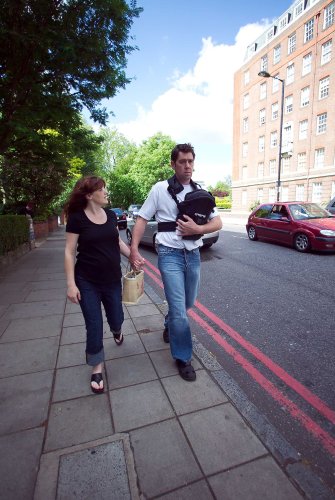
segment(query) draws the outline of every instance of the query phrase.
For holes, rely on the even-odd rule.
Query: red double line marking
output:
[[[228,354],[248,372],[250,376],[270,394],[272,398],[287,408],[289,412],[295,419],[299,420],[304,427],[317,438],[332,455],[335,455],[335,439],[331,436],[301,410],[268,380],[243,356],[214,330],[211,326],[194,311],[189,311],[189,315],[222,347],[223,347]],[[258,349],[245,339],[232,328],[224,322],[200,303],[196,301],[195,306],[206,316],[246,350],[250,353],[288,386],[290,387],[321,414],[331,422],[335,424],[335,412],[328,407],[325,403],[308,389],[295,379]],[[163,289],[163,285],[161,279],[147,269],[144,271]],[[150,262],[146,261],[146,265],[152,269],[160,277],[160,271],[154,266]]]

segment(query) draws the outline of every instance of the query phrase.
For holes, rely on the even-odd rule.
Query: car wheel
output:
[[[131,245],[132,239],[132,235],[130,230],[128,229],[126,230],[126,234],[127,240],[129,245]]]
[[[303,233],[300,233],[296,235],[294,239],[294,247],[297,251],[302,252],[306,252],[310,249],[311,245],[310,246],[310,241],[307,235]]]
[[[251,241],[256,241],[258,239],[255,227],[253,226],[249,226],[248,231],[248,236]]]

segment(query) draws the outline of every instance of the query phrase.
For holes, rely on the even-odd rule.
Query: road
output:
[[[202,251],[202,272],[201,287],[197,304],[191,313],[192,331],[200,342],[212,354],[234,382],[236,391],[244,396],[236,395],[236,405],[241,400],[250,402],[300,455],[303,463],[330,488],[335,488],[335,317],[334,312],[335,254],[301,254],[290,248],[258,241],[253,243],[247,239],[244,225],[232,219],[224,223],[219,242],[210,249]],[[148,260],[146,280],[159,296],[164,299],[157,272],[157,257],[153,251],[142,247],[142,254]]]

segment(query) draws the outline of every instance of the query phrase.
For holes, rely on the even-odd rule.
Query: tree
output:
[[[95,121],[105,125],[108,116],[105,108],[100,107],[101,99],[113,97],[119,88],[123,88],[130,80],[125,76],[126,56],[135,49],[127,43],[130,28],[134,19],[143,10],[136,7],[136,0],[131,0],[130,5],[124,0],[3,0],[0,4],[0,153],[6,154],[9,147],[17,147],[29,137],[30,144],[39,139],[37,131],[46,127],[65,133],[77,122],[78,112],[86,107]]]
[[[230,197],[231,195],[231,178],[232,177],[228,176],[223,180],[225,181],[218,181],[214,187],[210,186],[208,186],[208,190],[215,196],[220,197]]]
[[[102,167],[102,172],[109,174],[116,166],[120,166],[120,162],[125,158],[136,152],[137,149],[135,143],[130,141],[122,134],[114,128],[106,128],[101,129],[100,134],[102,141],[100,152],[100,160]]]

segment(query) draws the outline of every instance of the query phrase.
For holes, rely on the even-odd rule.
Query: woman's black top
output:
[[[105,209],[107,216],[107,221],[103,224],[96,224],[90,221],[83,210],[77,212],[69,215],[66,227],[66,232],[78,234],[77,258],[75,268],[75,273],[92,282],[100,284],[106,284],[117,281],[121,279],[119,235],[117,228],[117,219],[115,213],[111,210]]]

